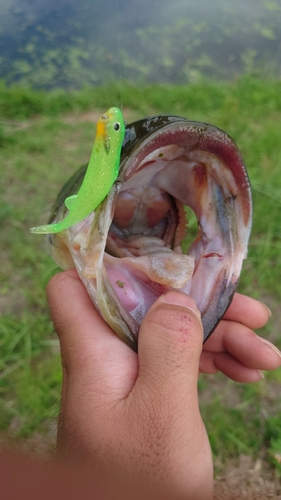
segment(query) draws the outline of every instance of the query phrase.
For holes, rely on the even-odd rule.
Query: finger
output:
[[[245,326],[238,323],[227,321],[222,321],[215,334],[204,344],[204,350],[215,353],[227,352],[244,365],[250,368],[265,370],[271,370],[275,369],[281,365],[281,353],[273,344],[257,335],[251,330]]]
[[[257,382],[263,378],[262,372],[256,369],[248,367],[242,364],[236,359],[228,353],[219,353],[215,354],[208,352],[203,352],[200,361],[200,372],[203,373],[212,374],[216,373],[220,371],[230,378],[236,382],[245,383]]]
[[[235,321],[244,324],[248,327],[252,329],[260,328],[266,324],[268,320],[271,315],[270,311],[266,305],[250,297],[237,293],[235,293],[233,300],[229,308],[225,314],[224,317],[225,320]]]
[[[80,382],[82,376],[92,377],[92,384],[97,384],[100,380],[106,385],[113,388],[121,387],[125,391],[131,390],[132,379],[136,380],[137,370],[137,356],[129,347],[120,340],[99,314],[89,297],[75,270],[70,270],[55,275],[48,284],[47,293],[52,318],[60,341],[63,367],[75,378],[79,377]]]
[[[182,400],[182,393],[193,393],[195,403],[197,399],[197,380],[200,354],[202,349],[202,338],[203,334],[200,314],[193,299],[182,293],[173,291],[161,297],[155,302],[145,317],[141,326],[139,337],[139,379],[147,392],[158,400],[166,395],[165,401],[173,400],[176,405],[177,394]]]
[[[51,315],[57,331],[63,350],[68,351],[70,356],[74,353],[83,355],[92,345],[93,334],[101,338],[101,342],[109,337],[113,337],[113,333],[102,319],[95,308],[75,270],[71,270],[65,272],[59,273],[52,278],[47,286],[47,294]],[[92,334],[93,324],[95,324],[95,328]],[[83,335],[78,334],[82,329]]]

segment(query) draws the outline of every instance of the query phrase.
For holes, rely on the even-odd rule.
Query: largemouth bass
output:
[[[229,306],[238,283],[243,260],[246,256],[252,216],[251,190],[246,170],[239,150],[228,135],[214,126],[174,116],[157,116],[138,121],[126,126],[121,153],[119,174],[107,196],[96,209],[81,221],[59,233],[48,235],[53,259],[64,269],[75,267],[91,298],[102,316],[122,340],[136,351],[139,327],[147,311],[159,295],[172,288],[187,293],[194,298],[201,313],[205,340],[209,337]],[[64,201],[77,194],[86,172],[86,166],[80,169],[67,183],[58,196],[49,224],[54,224],[64,219],[68,212]],[[190,207],[196,216],[198,223],[198,234],[185,255],[182,251],[182,243],[186,235],[186,224],[185,207]]]

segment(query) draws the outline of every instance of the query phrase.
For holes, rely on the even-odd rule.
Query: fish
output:
[[[52,257],[61,268],[66,269],[75,267],[95,306],[105,320],[121,339],[136,351],[140,325],[148,310],[158,297],[172,288],[192,296],[201,313],[205,341],[209,338],[230,305],[239,281],[243,261],[246,257],[252,219],[252,201],[250,184],[246,168],[239,149],[229,135],[215,126],[202,122],[190,121],[185,118],[169,115],[158,115],[127,124],[121,151],[118,175],[107,195],[91,213],[74,225],[56,234],[49,234],[48,239]],[[65,185],[59,194],[50,219],[49,224],[57,223],[66,217],[67,211],[65,200],[78,192],[87,171],[87,166],[82,166]],[[197,234],[187,250],[183,251],[187,235],[186,207],[192,210],[196,217],[198,227]]]

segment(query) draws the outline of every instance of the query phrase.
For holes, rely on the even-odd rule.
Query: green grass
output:
[[[0,162],[1,166],[0,209],[1,243],[0,254],[0,353],[0,432],[10,438],[28,438],[36,432],[47,437],[57,413],[60,394],[60,362],[56,337],[47,312],[45,289],[48,278],[58,270],[48,254],[44,238],[29,234],[29,227],[45,222],[58,190],[76,169],[88,160],[93,142],[95,126],[89,112],[97,116],[112,105],[119,105],[122,96],[126,121],[160,113],[178,114],[196,120],[212,123],[228,132],[238,144],[247,165],[253,189],[254,219],[248,257],[241,277],[240,290],[267,302],[275,314],[263,333],[280,347],[281,252],[281,81],[263,81],[245,76],[233,83],[204,82],[184,87],[158,86],[138,88],[124,83],[103,88],[85,88],[81,91],[69,92],[58,90],[46,93],[21,87],[0,87]],[[262,383],[247,386],[227,381],[224,376],[202,377],[200,381],[201,405],[215,457],[219,456],[222,460],[245,453],[266,458],[278,469],[277,457],[281,454],[281,419],[280,392],[281,370],[268,374]]]

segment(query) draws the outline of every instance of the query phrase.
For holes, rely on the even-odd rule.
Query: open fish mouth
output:
[[[183,118],[171,116],[156,116],[127,125],[122,149],[119,176],[108,195],[95,211],[82,221],[61,233],[49,235],[53,257],[63,269],[75,266],[89,294],[100,313],[117,334],[131,347],[136,350],[139,327],[146,313],[157,297],[170,289],[179,290],[190,295],[194,298],[201,313],[205,340],[209,337],[230,304],[238,283],[243,260],[246,256],[252,216],[251,192],[247,174],[240,152],[230,137],[221,130],[208,124],[188,121]],[[65,216],[64,199],[78,191],[86,170],[84,166],[69,181],[60,193],[50,222],[56,222]],[[185,255],[182,250],[182,244],[187,234],[185,207],[190,207],[196,216],[198,223],[198,234]]]

